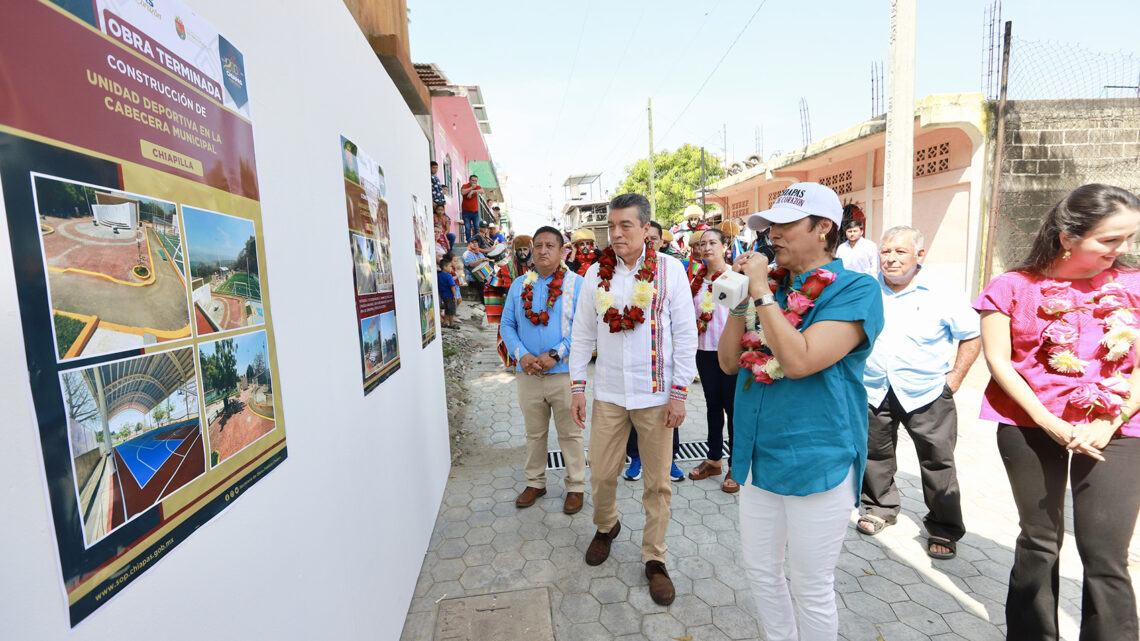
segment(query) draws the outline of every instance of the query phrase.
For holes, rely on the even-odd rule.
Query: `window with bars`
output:
[[[932,175],[944,172],[949,169],[950,151],[950,142],[947,141],[916,149],[914,160],[914,178]]]
[[[446,191],[450,193],[452,189],[452,162],[449,154],[445,156],[443,164],[443,183]]]
[[[731,204],[730,209],[730,217],[735,218],[742,217],[752,213],[750,207],[750,200],[746,199],[746,200],[739,201]]]
[[[782,190],[778,190],[773,192],[769,194],[767,200],[769,210],[773,205],[782,192]]]

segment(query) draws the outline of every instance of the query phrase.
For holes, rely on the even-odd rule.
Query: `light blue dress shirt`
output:
[[[771,384],[752,383],[746,391],[743,382],[752,374],[743,368],[738,375],[735,400],[732,463],[733,478],[742,483],[749,476],[756,487],[785,496],[803,496],[829,490],[839,485],[854,467],[854,501],[857,505],[867,458],[868,424],[866,410],[866,394],[862,384],[864,363],[882,327],[883,320],[882,301],[873,278],[844,268],[838,259],[822,267],[837,274],[836,280],[825,288],[803,319],[801,331],[820,321],[859,322],[867,338],[834,365],[800,379],[782,378]],[[786,291],[782,288],[775,294],[783,308],[786,300]],[[798,289],[806,278],[806,273],[793,280],[792,287]]]
[[[514,279],[508,292],[502,314],[500,333],[509,355],[517,360],[527,353],[538,356],[555,349],[562,358],[546,373],[568,373],[570,348],[574,313],[583,278],[568,270],[563,279],[562,294],[555,302],[553,308],[547,311],[550,317],[547,325],[536,325],[526,318],[521,296],[525,283],[525,276]],[[553,275],[544,278],[540,277],[533,285],[532,311],[538,313],[544,309],[548,293],[548,285],[553,280]],[[522,371],[521,365],[516,365],[516,371]]]
[[[934,401],[942,392],[956,352],[954,341],[971,339],[980,335],[979,317],[964,295],[932,282],[929,276],[920,269],[905,290],[895,293],[885,282],[881,273],[877,278],[883,301],[885,324],[866,363],[864,381],[869,405],[878,408],[891,388],[905,412],[911,412]]]

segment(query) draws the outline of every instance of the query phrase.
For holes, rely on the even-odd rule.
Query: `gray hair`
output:
[[[896,237],[904,235],[909,235],[916,251],[924,249],[924,236],[918,229],[908,226],[895,226],[885,231],[882,236],[880,241],[880,245],[894,239]]]
[[[650,203],[646,197],[640,194],[634,193],[625,193],[617,196],[611,200],[609,207],[610,211],[636,206],[638,209],[638,217],[642,226],[649,223],[651,219]]]

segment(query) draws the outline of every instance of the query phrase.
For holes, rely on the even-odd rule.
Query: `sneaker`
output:
[[[642,473],[640,458],[633,458],[623,476],[626,480],[635,481],[641,479]]]
[[[680,469],[674,461],[671,466],[670,477],[672,481],[676,482],[684,480],[685,475]]]

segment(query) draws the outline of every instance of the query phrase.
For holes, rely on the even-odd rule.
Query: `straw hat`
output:
[[[591,230],[584,228],[580,228],[573,233],[571,237],[571,244],[581,241],[587,241],[596,242],[595,236]]]

